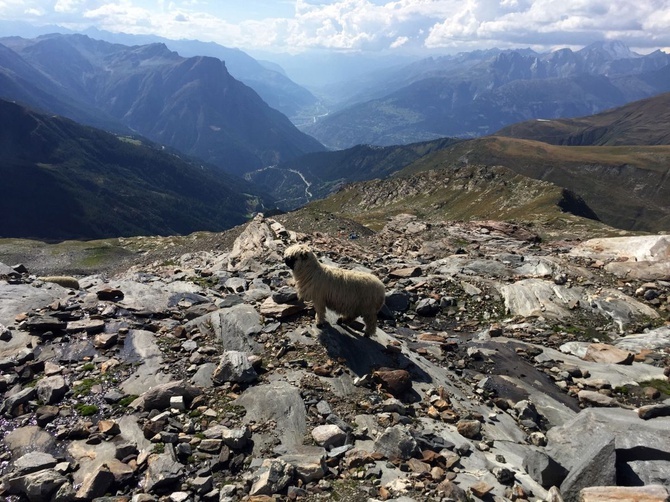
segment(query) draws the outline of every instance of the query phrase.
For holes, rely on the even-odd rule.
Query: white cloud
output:
[[[464,51],[476,48],[529,46],[540,50],[558,46],[577,46],[601,39],[619,39],[634,47],[651,49],[670,46],[670,0],[645,0],[638,2],[627,0],[329,0],[247,0],[241,2],[190,0],[0,0],[0,19],[33,18],[41,16],[44,23],[66,25],[72,29],[84,29],[93,24],[102,29],[135,33],[152,33],[171,38],[195,38],[248,49],[258,48],[295,51],[316,47],[340,50],[367,50],[435,48]]]

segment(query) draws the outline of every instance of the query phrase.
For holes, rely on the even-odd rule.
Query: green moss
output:
[[[73,389],[73,393],[75,397],[81,397],[89,394],[93,386],[99,383],[98,379],[90,378],[85,378],[80,384],[76,385]]]
[[[153,449],[153,453],[160,454],[164,453],[165,451],[165,444],[163,443],[155,443]]]
[[[670,395],[670,381],[661,379],[652,379],[652,380],[641,382],[641,385],[652,387],[656,389],[660,392],[666,395]]]
[[[129,395],[119,400],[118,405],[123,407],[127,407],[131,403],[139,396],[136,395]]]
[[[82,367],[82,371],[90,371],[95,370],[96,367],[94,363],[89,362],[89,363],[84,364]]]
[[[89,404],[82,403],[77,405],[75,409],[76,409],[79,414],[83,416],[90,416],[96,414],[99,410],[98,406]]]

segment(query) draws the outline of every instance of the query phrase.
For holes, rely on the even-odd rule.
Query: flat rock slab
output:
[[[191,282],[183,281],[176,281],[168,283],[160,281],[145,283],[130,279],[111,282],[105,285],[110,289],[118,290],[123,293],[122,299],[117,302],[118,305],[133,311],[150,312],[159,313],[167,309],[174,295],[184,293],[198,293],[203,290],[199,287]],[[93,292],[89,294],[95,296]]]
[[[627,365],[632,364],[634,356],[631,352],[603,343],[593,343],[588,346],[586,353],[584,356],[584,360],[600,363],[613,364],[623,364]]]
[[[131,363],[141,362],[133,374],[121,384],[121,390],[130,395],[140,395],[152,386],[168,383],[173,379],[171,375],[162,371],[164,367],[162,353],[156,343],[155,336],[152,332],[143,330],[131,330],[126,337],[123,347],[119,355],[124,362]]]
[[[605,270],[620,277],[642,280],[670,280],[670,235],[652,235],[646,236],[620,237],[591,239],[576,246],[570,251],[571,255],[603,260],[613,260],[605,266]]]
[[[46,284],[39,288],[33,286],[28,284],[8,284],[4,281],[0,281],[0,324],[7,326],[14,324],[15,317],[20,313],[43,307],[60,298],[66,297],[68,293],[68,289],[62,287],[52,283]]]
[[[221,342],[224,349],[253,353],[258,353],[261,348],[253,337],[262,331],[262,320],[260,315],[251,305],[239,304],[227,308],[223,308],[188,322],[184,327],[189,331],[194,328],[198,328],[201,333],[214,336]]]
[[[632,351],[638,354],[642,349],[656,350],[670,347],[670,327],[663,326],[644,333],[628,335],[621,338],[613,342],[615,346],[621,349]]]
[[[560,464],[570,471],[573,480],[577,483],[578,476],[574,475],[578,465],[583,464],[587,449],[595,448],[596,444],[604,445],[613,437],[616,450],[616,460],[612,466],[616,465],[616,479],[620,481],[625,478],[628,484],[653,484],[661,481],[665,484],[670,476],[670,463],[667,452],[670,452],[670,437],[667,433],[670,428],[670,417],[660,417],[649,420],[642,420],[635,411],[616,408],[586,408],[563,426],[551,428],[547,433],[548,444],[545,451]],[[609,467],[603,464],[601,459],[597,469],[605,473]],[[573,484],[572,488],[583,488],[590,485]],[[612,485],[613,481],[609,483],[599,482],[593,485]]]
[[[590,374],[592,379],[601,379],[610,383],[612,387],[618,387],[630,384],[636,385],[648,380],[665,378],[662,368],[642,363],[635,362],[631,365],[604,364],[587,361],[573,355],[564,353],[548,347],[543,347],[543,353],[535,357],[537,362],[545,362],[549,361],[558,362],[578,367],[583,371],[587,370]]]
[[[607,486],[591,487],[582,489],[580,493],[580,502],[628,502],[632,501],[639,502],[666,502],[670,494],[665,487],[658,485],[650,485],[648,486],[625,487],[621,486]]]
[[[305,405],[300,393],[300,389],[287,382],[277,382],[265,385],[256,385],[245,390],[239,398],[232,403],[246,408],[245,422],[253,421],[257,423],[265,423],[272,420],[276,422],[276,434],[286,448],[288,452],[294,452],[302,445],[303,439],[307,430]]]

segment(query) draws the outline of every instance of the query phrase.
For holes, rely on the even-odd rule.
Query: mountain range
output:
[[[491,50],[427,59],[408,65],[383,71],[340,87],[340,94],[349,96],[342,108],[316,120],[302,129],[332,148],[346,148],[362,142],[379,145],[403,144],[448,136],[465,138],[491,134],[508,125],[531,119],[569,118],[592,114],[664,92],[670,91],[670,55],[658,51],[645,55],[636,54],[619,42],[600,42],[576,51],[565,49],[543,54],[528,50]]]
[[[382,217],[384,210],[415,212],[425,205],[417,200],[412,187],[426,186],[426,201],[452,197],[438,190],[439,184],[429,188],[423,180],[427,171],[439,171],[445,179],[459,179],[466,171],[471,178],[485,172],[495,172],[497,181],[507,179],[499,169],[506,168],[524,186],[531,186],[534,180],[553,184],[553,193],[543,202],[554,201],[545,208],[547,215],[558,209],[599,220],[615,228],[655,232],[670,228],[670,138],[667,132],[670,125],[669,103],[670,94],[666,93],[596,115],[555,121],[533,120],[505,128],[495,135],[465,140],[444,138],[433,141],[388,147],[358,146],[339,151],[314,153],[259,173],[251,173],[247,176],[260,184],[275,197],[280,207],[294,207],[313,199],[332,198],[332,201],[314,202],[314,206],[325,211],[348,207],[347,216],[369,224]],[[519,208],[531,203],[530,199],[519,202],[517,188],[501,182],[495,199],[507,210],[494,211],[490,192],[478,185],[477,189],[489,195],[479,197],[480,204],[464,205],[460,202],[438,204],[439,210],[423,207],[422,213],[450,219],[477,217],[486,206],[490,215],[510,214],[509,207]],[[387,194],[383,207],[377,208],[368,198],[376,191]],[[361,181],[380,177],[382,181],[348,185],[346,181]],[[576,205],[568,201],[579,198],[584,204]],[[540,214],[538,202],[534,201],[535,213]],[[463,186],[450,184],[448,190]],[[300,177],[291,178],[299,169]],[[478,170],[467,170],[471,166],[478,166]],[[507,199],[518,202],[501,203]]]
[[[220,231],[246,221],[254,211],[263,209],[263,201],[271,203],[271,199],[252,185],[194,159],[190,159],[157,145],[83,126],[63,117],[46,115],[11,102],[0,100],[0,181],[0,236],[54,240],[73,239],[90,239],[142,235],[164,235],[187,234],[200,230]]]
[[[312,201],[317,211],[338,211],[369,225],[386,212],[417,212],[442,218],[530,218],[536,221],[557,221],[567,214],[627,230],[654,232],[670,227],[668,107],[670,94],[661,94],[594,115],[566,118],[582,108],[598,108],[611,90],[617,97],[652,94],[668,70],[666,54],[636,55],[621,44],[597,44],[576,52],[565,50],[544,56],[528,51],[484,51],[421,61],[409,66],[375,90],[364,86],[350,99],[398,88],[413,104],[394,119],[412,117],[420,122],[424,101],[435,98],[430,115],[439,122],[447,92],[453,91],[451,105],[479,111],[448,127],[478,123],[487,131],[501,115],[527,114],[522,111],[560,109],[561,119],[532,119],[501,128],[496,134],[473,138],[447,136],[407,143],[421,136],[399,126],[396,145],[359,144],[366,134],[386,134],[366,105],[358,106],[357,145],[328,152],[322,144],[298,130],[285,115],[269,106],[254,90],[231,76],[222,60],[208,56],[183,57],[160,43],[129,46],[78,35],[52,35],[28,39],[13,37],[0,39],[0,93],[4,123],[1,139],[6,154],[0,163],[4,209],[15,216],[2,224],[0,235],[54,239],[178,233],[229,228],[261,209],[292,210]],[[511,89],[526,89],[521,105]],[[442,90],[440,98],[415,90]],[[493,94],[509,92],[509,99],[493,100]],[[194,50],[201,43],[183,42]],[[251,68],[260,68],[238,54]],[[348,133],[345,126],[332,137]],[[466,74],[470,83],[456,82]],[[391,117],[383,125],[394,128]]]
[[[654,97],[638,101],[594,115],[572,119],[540,120],[524,121],[504,128],[497,132],[498,135],[525,139],[530,139],[558,145],[586,146],[591,145],[611,146],[624,145],[670,145],[670,130],[667,126],[670,122],[670,93],[664,93]]]
[[[319,142],[298,130],[285,115],[271,107],[253,90],[232,77],[220,59],[203,56],[185,58],[170,50],[163,44],[128,46],[95,40],[83,35],[66,35],[52,34],[29,40],[17,37],[0,38],[0,98],[16,101],[87,124],[118,132],[133,132],[189,155],[196,156],[231,173],[238,174],[325,148]]]

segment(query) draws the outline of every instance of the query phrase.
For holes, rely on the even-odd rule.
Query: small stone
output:
[[[648,485],[646,486],[625,487],[623,486],[603,486],[583,488],[580,492],[579,497],[580,502],[624,502],[628,501],[643,502],[666,502],[670,494],[664,486],[658,485]]]
[[[346,433],[340,429],[337,425],[328,424],[315,427],[312,431],[312,436],[317,444],[326,448],[335,447],[343,445],[346,438]]]
[[[658,417],[670,416],[670,404],[662,403],[658,404],[642,406],[637,410],[639,418],[646,420]]]
[[[588,346],[586,353],[583,358],[585,360],[600,363],[606,363],[628,365],[632,364],[634,357],[633,353],[607,344],[599,343],[593,343]]]
[[[395,370],[381,369],[374,372],[373,376],[376,381],[381,384],[383,388],[396,397],[400,396],[411,388],[411,375],[405,370]]]
[[[582,390],[578,392],[578,398],[580,402],[591,405],[596,406],[604,406],[602,407],[612,406],[616,404],[616,400],[613,398],[604,394],[594,391]]]
[[[476,420],[460,420],[457,424],[457,429],[458,433],[467,438],[472,439],[476,438],[480,435],[481,427],[481,423]]]
[[[112,420],[100,420],[98,423],[98,430],[102,433],[111,436],[120,434],[121,430],[119,425],[116,421]]]
[[[492,491],[494,487],[483,481],[479,481],[469,487],[470,490],[476,497],[481,498],[485,497],[488,493]]]
[[[212,380],[217,384],[221,384],[225,382],[248,383],[258,380],[258,375],[250,362],[246,353],[239,351],[225,351],[220,360],[219,364],[212,375]]]

